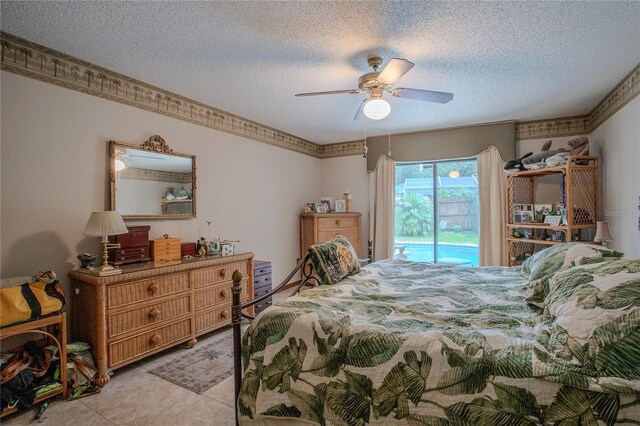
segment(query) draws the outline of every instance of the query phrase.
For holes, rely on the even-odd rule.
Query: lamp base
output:
[[[86,272],[93,275],[102,276],[107,276],[121,274],[122,270],[118,268],[116,268],[110,265],[106,264],[94,269],[88,271]]]

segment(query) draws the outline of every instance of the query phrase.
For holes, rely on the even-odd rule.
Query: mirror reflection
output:
[[[194,174],[194,157],[160,152],[123,144],[114,143],[112,151],[112,167],[114,174],[112,196],[112,209],[118,210],[125,218],[176,217],[195,217]]]

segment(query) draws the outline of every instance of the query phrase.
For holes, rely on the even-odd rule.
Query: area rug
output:
[[[149,371],[149,372],[175,384],[199,394],[203,393],[233,374],[233,335],[232,328],[229,328],[219,331],[212,337],[208,337],[203,345],[199,343],[192,349],[186,350],[182,356],[175,357],[164,364]]]

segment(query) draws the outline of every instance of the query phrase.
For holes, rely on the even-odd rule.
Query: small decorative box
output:
[[[151,258],[153,262],[158,263],[180,260],[181,258],[181,240],[178,238],[170,238],[166,233],[164,237],[150,241],[150,246]]]
[[[189,256],[196,256],[196,243],[182,243],[181,246],[181,255],[182,257]]]
[[[220,250],[221,256],[229,256],[234,254],[234,244],[235,243],[231,242],[222,241],[220,244]]]

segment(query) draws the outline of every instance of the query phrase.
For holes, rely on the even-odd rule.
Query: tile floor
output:
[[[40,421],[32,422],[34,411],[11,415],[2,419],[2,424],[7,426],[36,424],[62,426],[67,425],[99,426],[108,425],[201,425],[230,426],[234,425],[234,387],[233,375],[202,394],[198,394],[155,376],[148,371],[179,356],[189,349],[183,344],[120,369],[116,371],[107,385],[99,394],[75,400],[53,399]],[[215,336],[215,332],[199,337],[197,347]],[[276,295],[276,300],[283,300],[291,293],[286,291]]]

